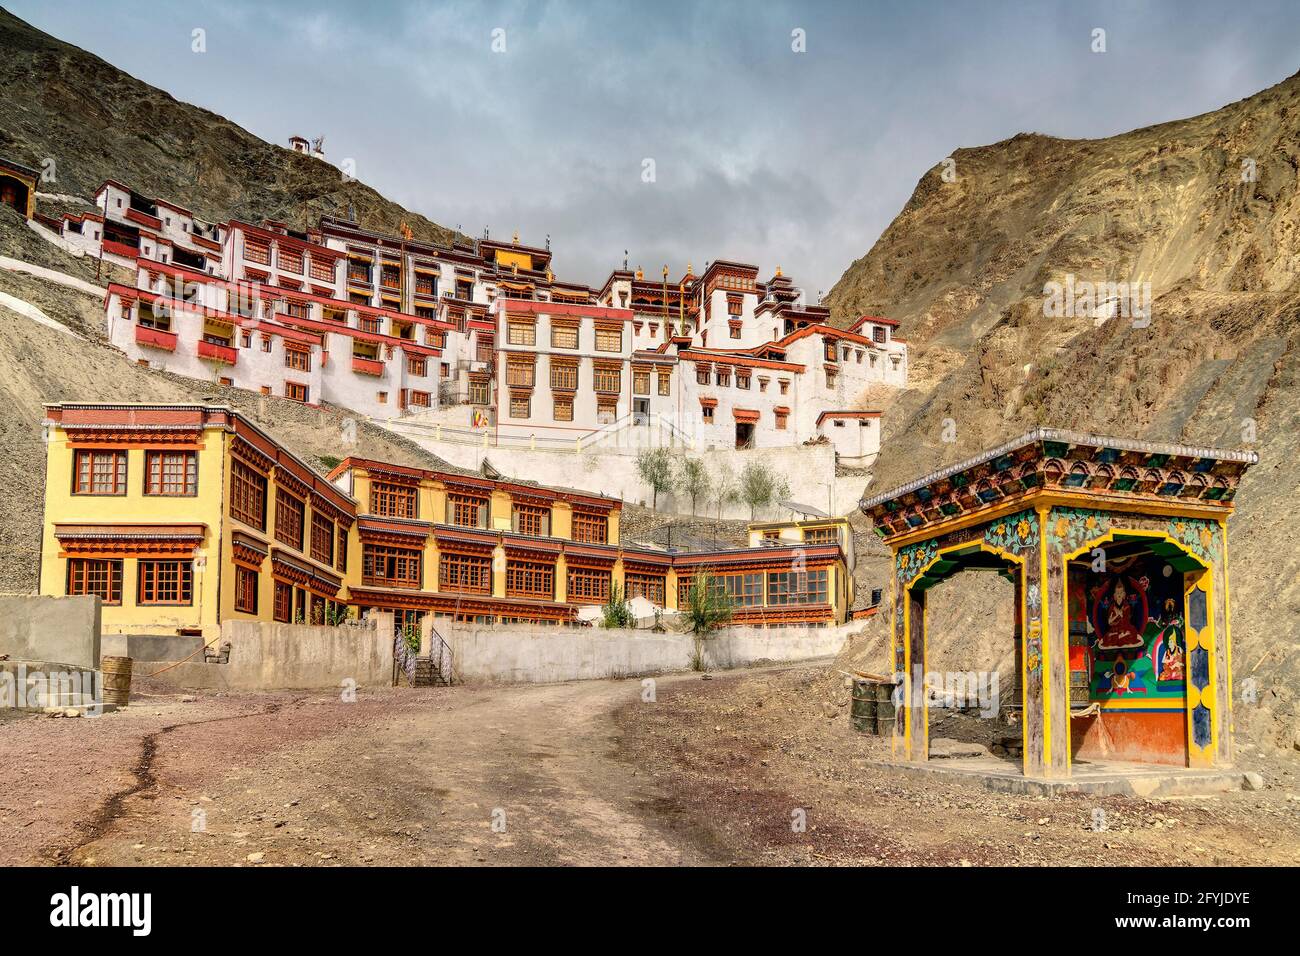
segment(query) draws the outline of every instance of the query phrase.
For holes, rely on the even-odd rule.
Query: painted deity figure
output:
[[[1136,676],[1130,663],[1121,655],[1115,660],[1111,670],[1105,671],[1104,676],[1110,679],[1110,685],[1106,690],[1117,696],[1140,692],[1145,693],[1147,689],[1138,684],[1134,686],[1133,682]]]
[[[1100,651],[1108,651],[1139,648],[1143,648],[1142,628],[1146,622],[1145,595],[1136,589],[1132,592],[1126,587],[1123,577],[1116,574],[1109,589],[1102,588],[1093,616],[1097,633],[1096,647]]]
[[[1182,681],[1185,677],[1185,648],[1182,639],[1182,621],[1173,598],[1167,598],[1164,603],[1162,618],[1163,626],[1157,635],[1152,647],[1152,661],[1155,666],[1159,681]]]

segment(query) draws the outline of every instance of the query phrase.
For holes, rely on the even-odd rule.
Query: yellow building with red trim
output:
[[[853,601],[848,539],[817,534],[741,548],[700,551],[670,551],[621,543],[621,500],[584,492],[348,457],[324,477],[234,410],[222,405],[57,404],[47,406],[47,473],[40,584],[43,595],[98,594],[104,601],[103,621],[107,633],[198,634],[212,638],[228,618],[325,623],[343,615],[346,606],[390,610],[405,624],[427,614],[469,622],[575,622],[583,605],[603,605],[614,591],[674,611],[696,573],[702,571],[733,599],[735,624],[775,626],[841,623]]]

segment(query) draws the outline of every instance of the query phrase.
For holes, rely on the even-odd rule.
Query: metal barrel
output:
[[[870,734],[876,733],[876,698],[869,679],[854,678],[853,682],[851,708],[851,724],[853,729],[861,733]]]
[[[103,704],[119,707],[126,707],[129,701],[132,670],[132,658],[107,656],[102,658],[101,667],[103,678]]]

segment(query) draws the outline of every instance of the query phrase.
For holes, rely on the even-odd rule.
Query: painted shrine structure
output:
[[[1139,441],[1041,427],[968,460],[859,502],[892,554],[890,601],[893,668],[902,685],[893,739],[894,753],[911,762],[928,761],[927,591],[967,568],[992,570],[1008,580],[1014,593],[1017,688],[1005,710],[1020,710],[1025,777],[1068,778],[1075,759],[1133,761],[1192,767],[1228,766],[1232,758],[1228,519],[1240,480],[1256,453]]]

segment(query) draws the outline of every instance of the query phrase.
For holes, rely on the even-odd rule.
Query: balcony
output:
[[[107,254],[115,255],[134,260],[139,255],[139,251],[138,247],[129,245],[121,242],[105,239],[102,243],[103,251]]]
[[[236,364],[237,352],[235,348],[205,341],[197,342],[197,357],[218,361],[231,365]]]
[[[383,362],[376,360],[354,356],[352,359],[352,368],[354,372],[378,377],[382,376],[384,368]]]
[[[177,344],[177,334],[141,325],[135,325],[135,342],[139,345],[161,349],[171,352],[175,351]]]

